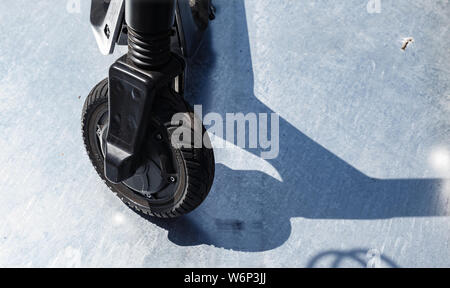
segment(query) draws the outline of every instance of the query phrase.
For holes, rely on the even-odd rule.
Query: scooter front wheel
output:
[[[190,212],[196,208],[204,201],[210,190],[213,182],[215,165],[213,151],[206,144],[199,148],[194,147],[194,136],[190,146],[179,148],[172,146],[171,135],[180,126],[172,124],[172,117],[176,114],[188,115],[193,121],[194,114],[192,109],[179,94],[169,90],[155,98],[152,110],[149,116],[151,119],[142,154],[142,164],[137,170],[133,177],[121,183],[116,184],[108,181],[104,173],[104,159],[109,118],[108,111],[108,78],[98,84],[90,93],[85,102],[82,115],[82,131],[84,143],[89,157],[98,174],[112,191],[128,206],[140,213],[160,218],[174,218]],[[203,140],[210,141],[206,133]]]

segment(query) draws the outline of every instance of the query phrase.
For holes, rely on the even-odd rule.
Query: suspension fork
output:
[[[181,79],[185,69],[185,60],[170,51],[170,37],[172,36],[175,13],[175,0],[125,0],[125,19],[128,27],[128,53],[120,58],[109,69],[109,126],[106,139],[105,175],[112,183],[119,183],[133,176],[140,163],[142,146],[148,130],[149,115],[155,97],[170,90],[176,78]]]

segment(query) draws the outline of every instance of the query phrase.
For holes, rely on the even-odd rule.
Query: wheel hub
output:
[[[173,162],[173,154],[167,139],[160,133],[156,133],[153,137],[149,137],[145,142],[145,146],[143,155],[144,157],[143,162],[136,171],[132,177],[122,182],[124,185],[145,197],[152,199],[158,199],[168,197],[174,193],[177,187],[177,179],[179,179],[179,172]],[[107,114],[99,118],[96,131],[97,138],[103,157],[105,157],[106,151],[106,138],[108,129]],[[155,131],[155,127],[152,127],[152,131]]]

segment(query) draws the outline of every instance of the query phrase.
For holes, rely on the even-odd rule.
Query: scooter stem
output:
[[[175,18],[175,0],[125,0],[125,18],[128,28],[128,44],[129,48],[128,59],[137,66],[144,69],[151,69],[168,63],[171,57],[170,45],[171,43],[170,37],[173,32],[173,26]]]

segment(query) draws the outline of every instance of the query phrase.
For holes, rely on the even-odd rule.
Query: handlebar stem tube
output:
[[[129,50],[127,59],[140,68],[150,70],[160,67],[168,63],[172,57],[171,50],[171,36],[173,32],[173,27],[175,16],[175,0],[125,0],[125,18],[128,28],[128,44]]]

